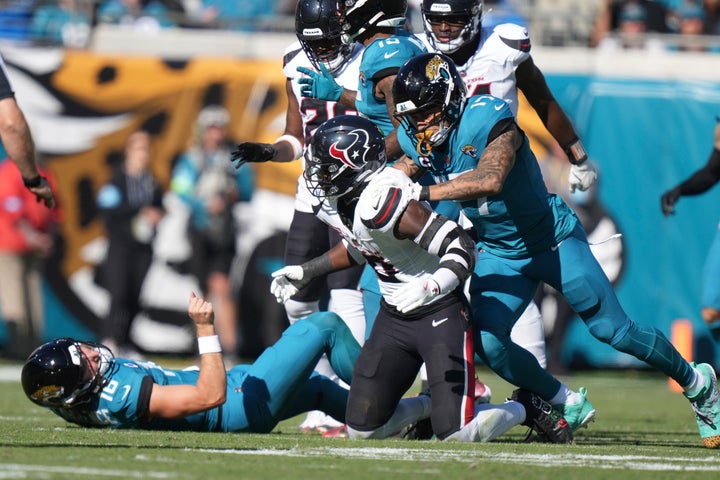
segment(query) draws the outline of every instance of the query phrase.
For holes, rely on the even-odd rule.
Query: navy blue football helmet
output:
[[[371,120],[355,115],[341,115],[326,121],[315,132],[305,153],[305,164],[304,177],[309,190],[314,196],[320,199],[342,197],[351,193],[359,194],[370,179],[386,165],[386,156],[384,138],[380,130]]]
[[[106,385],[109,380],[107,376],[114,359],[112,352],[102,344],[87,342],[80,342],[70,338],[60,338],[42,345],[32,352],[23,367],[21,374],[21,382],[26,396],[35,404],[45,407],[64,407],[76,405],[90,400],[92,395],[98,392]],[[83,344],[98,350],[101,359],[97,371],[87,368],[87,359],[80,348]]]

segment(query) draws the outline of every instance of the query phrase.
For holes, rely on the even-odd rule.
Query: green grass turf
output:
[[[597,421],[576,433],[576,445],[556,445],[524,443],[526,427],[515,427],[497,441],[485,444],[468,444],[390,439],[379,441],[355,441],[300,434],[296,429],[303,417],[283,421],[273,433],[267,435],[169,432],[92,430],[75,427],[34,405],[25,398],[18,381],[0,382],[0,478],[76,479],[81,478],[218,479],[269,479],[273,480],[368,479],[523,479],[635,479],[720,478],[720,450],[707,450],[702,446],[690,405],[681,394],[671,392],[664,377],[649,371],[592,371],[575,373],[561,379],[573,388],[588,386],[590,399],[597,410]],[[493,401],[498,402],[511,395],[512,387],[487,370],[480,370],[478,375],[493,388]]]

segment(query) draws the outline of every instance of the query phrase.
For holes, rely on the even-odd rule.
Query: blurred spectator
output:
[[[642,49],[654,51],[661,51],[665,50],[664,42],[646,35],[648,33],[668,33],[669,31],[666,21],[666,11],[663,5],[657,2],[642,0],[606,0],[605,6],[598,15],[592,37],[592,45],[604,49]]]
[[[720,35],[720,0],[704,0],[705,20],[704,32],[709,35]]]
[[[101,332],[102,342],[113,350],[116,355],[130,358],[139,356],[130,339],[132,322],[141,310],[140,297],[143,283],[153,259],[153,241],[157,226],[164,215],[162,203],[163,192],[149,168],[152,160],[151,136],[146,131],[136,131],[129,136],[126,142],[123,163],[116,169],[109,182],[100,189],[96,200],[104,222],[108,243],[107,255],[98,273],[101,285],[107,289],[110,295],[110,309]]]
[[[55,2],[46,2],[37,9],[32,17],[31,28],[33,39],[36,43],[48,45],[61,45],[67,47],[81,48],[87,44],[90,31],[90,11],[92,3],[86,0],[59,0]]]
[[[636,34],[653,33],[668,33],[669,29],[666,20],[667,11],[663,4],[648,0],[606,0],[597,17],[591,39],[591,46],[599,46],[603,39],[614,33],[631,37],[635,35],[638,40],[643,36]]]
[[[199,281],[203,296],[213,303],[216,313],[216,325],[224,352],[231,354],[237,352],[238,338],[237,330],[238,316],[236,307],[231,291],[229,272],[235,256],[238,231],[234,215],[234,208],[238,201],[249,199],[252,191],[251,167],[235,170],[230,160],[233,144],[228,137],[229,113],[222,107],[214,105],[203,108],[198,115],[193,143],[178,159],[172,174],[171,189],[188,205],[190,212],[188,231],[192,251],[189,268]]]
[[[36,8],[37,0],[11,0],[0,2],[0,38],[4,40],[10,40],[18,42],[26,42],[31,41],[30,24],[34,9]]]
[[[668,49],[680,51],[693,51],[706,52],[711,51],[711,47],[701,36],[705,34],[705,10],[702,4],[699,0],[686,0],[679,4],[670,14],[671,23],[681,38],[668,44]]]
[[[188,15],[197,26],[211,27],[232,30],[251,31],[268,29],[275,19],[276,15],[282,13],[287,13],[287,0],[203,0],[196,2],[194,8],[188,10]]]
[[[169,9],[164,3],[158,0],[105,0],[100,5],[97,12],[97,19],[99,23],[119,25],[130,27],[141,31],[150,32],[158,31],[163,28],[173,27],[178,24],[172,17]]]
[[[0,165],[0,248],[0,312],[6,326],[6,335],[5,356],[15,359],[24,359],[39,344],[43,342],[44,324],[44,315],[42,287],[44,259],[52,253],[54,229],[60,219],[58,208],[50,209],[38,202],[35,195],[26,188],[17,165],[6,158]],[[38,168],[39,173],[47,178],[54,190],[54,182],[48,171]]]

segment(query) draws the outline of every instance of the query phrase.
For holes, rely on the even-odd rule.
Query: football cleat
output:
[[[318,410],[316,410],[308,413],[305,420],[298,427],[300,432],[305,433],[314,433],[323,434],[330,430],[344,425],[343,423],[339,422],[330,416]]]
[[[400,435],[404,440],[428,440],[433,438],[434,434],[430,418],[428,417],[411,424],[404,428]]]
[[[578,403],[553,405],[553,406],[567,421],[573,431],[583,427],[587,427],[588,423],[595,420],[596,411],[592,405],[587,399],[587,389],[584,387],[580,387],[578,393],[581,399]]]
[[[481,382],[476,376],[475,380],[474,401],[474,405],[490,403],[492,395],[492,391],[488,385]]]
[[[698,395],[693,398],[689,398],[694,411],[701,438],[706,448],[715,449],[720,448],[720,394],[717,383],[717,377],[711,365],[705,363],[696,365],[694,362],[693,367],[701,372],[705,378],[706,384]]]
[[[327,438],[348,438],[347,425],[340,425],[342,426],[330,428],[322,434],[322,437]]]
[[[524,406],[526,413],[526,419],[522,424],[527,426],[537,433],[538,439],[543,442],[552,443],[569,444],[574,442],[572,430],[566,419],[559,414],[552,406],[537,395],[525,389],[518,389],[512,392],[511,399],[520,403]]]

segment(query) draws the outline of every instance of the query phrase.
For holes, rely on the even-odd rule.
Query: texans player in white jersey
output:
[[[308,188],[319,201],[316,215],[342,234],[343,242],[324,254],[301,265],[290,265],[274,273],[272,291],[281,302],[301,289],[317,275],[367,262],[375,270],[383,297],[377,319],[354,367],[346,415],[349,437],[354,438],[384,438],[397,430],[398,424],[388,424],[403,396],[413,383],[423,362],[426,366],[432,404],[416,405],[418,410],[406,414],[417,417],[431,416],[432,432],[441,440],[490,441],[517,424],[527,424],[548,441],[567,443],[573,439],[569,425],[558,415],[552,416],[552,407],[528,391],[514,391],[513,400],[500,405],[474,404],[474,358],[469,306],[462,287],[475,267],[476,253],[473,240],[457,223],[433,211],[428,205],[412,199],[414,185],[401,170],[387,168],[384,135],[371,120],[357,116],[337,116],[323,124],[315,133],[305,154],[305,178]],[[374,188],[378,180],[383,188]]]
[[[346,45],[341,42],[341,19],[337,0],[301,0],[296,7],[296,35],[298,40],[285,49],[282,71],[286,77],[287,107],[285,132],[272,144],[246,142],[239,145],[232,155],[237,167],[246,162],[288,162],[301,158],[304,147],[320,124],[338,114],[355,113],[354,109],[333,100],[324,100],[303,96],[301,91],[307,88],[307,73],[298,72],[298,68],[308,73],[319,72],[329,75],[349,91],[357,90],[358,68],[363,48],[358,44]],[[290,324],[318,310],[323,295],[330,294],[329,309],[339,314],[348,325],[356,339],[361,343],[365,337],[365,321],[361,294],[357,289],[362,269],[359,267],[317,279],[284,304]],[[340,240],[336,233],[315,217],[312,208],[313,199],[300,176],[297,186],[294,215],[289,229],[285,257],[286,264],[301,263],[322,253]],[[311,412],[300,430],[324,432],[342,425],[319,412]],[[317,371],[329,377],[336,378],[324,356],[319,363]]]

